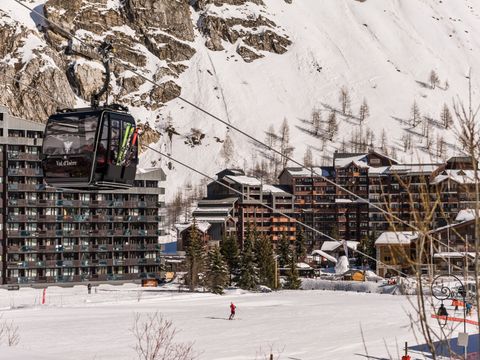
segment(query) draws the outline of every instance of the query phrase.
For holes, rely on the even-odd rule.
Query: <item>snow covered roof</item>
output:
[[[322,251],[333,251],[337,249],[337,248],[341,246],[343,247],[343,243],[339,241],[324,241],[321,248]],[[354,241],[346,241],[348,249],[356,250],[359,243],[360,242]]]
[[[394,165],[390,166],[390,170],[389,168],[390,173],[398,173],[419,174],[429,174],[436,170],[438,167],[442,165],[443,164],[397,164],[399,165]]]
[[[320,167],[316,166],[318,167],[314,167],[311,169],[309,168],[296,167],[286,168],[282,171],[284,171],[288,173],[293,177],[307,177],[312,176],[312,170],[313,170],[313,177],[317,177],[320,175],[326,177],[331,176],[333,168],[331,167]]]
[[[280,187],[273,185],[263,185],[262,190],[267,193],[286,194],[291,195],[290,193]]]
[[[237,200],[238,202],[238,197],[228,197],[230,198],[216,199],[203,199],[198,201],[198,205],[233,205]]]
[[[455,221],[459,222],[463,222],[473,220],[475,219],[475,209],[462,209],[464,210],[460,210],[455,219]]]
[[[230,216],[226,215],[228,216],[197,216],[196,218],[198,221],[207,222],[211,224],[220,223],[224,223]]]
[[[314,269],[311,266],[303,262],[298,262],[300,263],[296,263],[296,267],[299,269]]]
[[[369,168],[369,166],[367,163],[367,154],[360,154],[362,155],[357,155],[349,157],[339,157],[335,158],[334,163],[336,168],[341,167],[339,168],[345,167],[352,163],[358,167]]]
[[[224,213],[228,214],[230,212],[231,208],[229,207],[198,207],[192,212],[195,213]]]
[[[232,176],[233,175],[228,175],[224,177],[231,180],[234,182],[245,185],[255,186],[259,186],[261,185],[261,181],[259,179],[252,177],[244,175]]]
[[[197,221],[196,224],[197,229],[201,232],[204,233],[211,227],[211,224],[205,221]],[[189,222],[187,223],[179,224],[175,224],[175,228],[179,231],[180,234],[184,232],[186,230],[190,228],[193,224],[193,222]]]
[[[350,199],[335,199],[335,202],[338,203],[351,203],[354,202]]]
[[[313,252],[312,250],[312,255],[318,255],[325,258],[330,261],[336,263],[337,261],[337,259],[332,256],[321,250],[314,250]]]
[[[434,258],[465,258],[465,256],[472,257],[470,258],[475,258],[475,252],[440,252],[434,254]]]
[[[432,181],[432,184],[438,184],[448,179],[449,179],[459,184],[475,184],[475,171],[471,170],[447,169],[445,170]],[[476,175],[480,177],[480,174]]]
[[[391,231],[389,232],[384,232],[375,240],[375,245],[407,245],[417,238],[417,232],[410,232],[406,231],[402,232],[397,232]]]
[[[390,167],[388,166],[383,166],[379,167],[370,167],[369,171],[369,175],[376,175],[387,174]]]

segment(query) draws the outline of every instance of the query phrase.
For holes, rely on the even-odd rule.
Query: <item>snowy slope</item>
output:
[[[264,0],[265,6],[248,3],[239,6],[227,5],[220,7],[209,5],[202,11],[191,10],[191,20],[195,27],[195,40],[188,43],[197,51],[193,58],[183,62],[188,68],[174,81],[182,87],[182,96],[263,140],[270,124],[278,129],[284,118],[289,122],[295,158],[301,161],[306,148],[312,147],[316,164],[324,164],[343,141],[349,142],[352,133],[360,131],[358,119],[338,117],[339,131],[332,141],[327,141],[323,150],[320,140],[302,131],[314,108],[321,110],[324,120],[328,114],[327,107],[339,109],[339,89],[344,86],[349,90],[352,101],[352,112],[355,116],[364,98],[369,102],[371,115],[362,125],[362,131],[372,130],[375,134],[374,146],[379,149],[382,130],[386,131],[389,150],[395,148],[397,159],[409,162],[418,160],[431,161],[441,160],[425,151],[426,137],[412,135],[415,147],[403,153],[401,138],[407,134],[411,105],[415,99],[422,114],[437,121],[444,102],[452,109],[452,100],[458,96],[466,98],[468,71],[472,70],[474,100],[479,102],[480,70],[480,4],[472,0],[368,0],[364,2],[349,0],[294,0],[292,4],[277,0]],[[235,154],[229,162],[219,155],[223,141],[227,133],[227,127],[176,99],[154,112],[141,107],[132,109],[139,119],[164,130],[167,122],[155,121],[159,114],[164,121],[171,116],[174,127],[182,135],[173,137],[173,145],[165,135],[155,147],[212,175],[227,165],[251,168],[259,158],[256,148],[242,136],[232,131],[228,132],[235,146]],[[292,43],[285,54],[279,55],[268,52],[260,52],[264,57],[247,64],[236,52],[242,41],[232,44],[223,41],[224,51],[211,51],[204,46],[206,39],[197,27],[203,12],[227,19],[232,17],[247,19],[261,15],[275,22],[279,33],[288,36]],[[142,159],[143,168],[162,165],[166,170],[169,184],[168,197],[172,198],[176,190],[188,182],[196,183],[200,178],[178,165],[171,171],[166,167],[168,161],[149,151]],[[1,0],[0,9],[34,33],[40,20],[11,0]],[[459,152],[453,131],[433,126],[431,137],[434,141],[442,135],[447,143],[445,157]],[[201,145],[192,147],[184,142],[194,128],[207,134]],[[41,50],[46,44],[40,33],[37,40],[29,34],[30,43],[25,46],[23,55],[28,56],[35,48]],[[420,83],[428,83],[430,70],[436,70],[441,81],[441,88],[431,89]],[[150,63],[143,72],[152,75],[152,65],[162,63],[146,50],[141,48]],[[36,0],[27,4],[40,11],[45,0]],[[136,95],[146,95],[152,87],[146,83]],[[114,9],[119,1],[111,1],[107,5]],[[446,80],[449,84],[448,90],[443,88]]]
[[[18,346],[10,348],[1,343],[0,350],[2,360],[24,359],[37,360],[75,360],[80,359],[115,360],[136,358],[133,348],[135,340],[130,331],[133,324],[134,313],[151,313],[157,311],[173,322],[178,331],[177,340],[184,342],[192,341],[199,360],[241,360],[264,359],[271,347],[276,357],[280,353],[280,359],[323,360],[332,359],[357,359],[370,357],[381,359],[392,358],[397,359],[405,340],[411,346],[424,343],[416,330],[412,331],[408,314],[415,316],[410,301],[415,303],[416,299],[396,296],[337,291],[282,291],[266,294],[253,294],[235,290],[223,296],[209,294],[148,291],[143,292],[138,286],[131,284],[123,286],[101,285],[98,293],[87,294],[86,285],[70,288],[48,287],[45,305],[38,305],[43,290],[23,288],[17,293],[0,289],[0,313],[6,321],[13,320],[19,328],[20,342]],[[231,300],[237,305],[237,321],[225,321]],[[443,331],[455,338],[462,327],[458,324],[448,325]],[[476,330],[473,325],[467,325],[467,331],[473,335]],[[453,314],[453,308],[447,303],[448,311]],[[429,320],[437,332],[435,320]],[[425,358],[417,353],[415,358]]]
[[[388,1],[370,0],[363,2],[348,0],[309,0],[295,1],[290,5],[278,0],[266,0],[266,9],[271,18],[290,35],[293,44],[287,53],[282,55],[265,54],[265,57],[249,64],[242,61],[231,46],[224,52],[213,52],[202,47],[204,39],[197,35],[197,52],[191,62],[189,70],[181,76],[182,95],[263,140],[265,136],[263,132],[272,124],[278,129],[284,118],[288,120],[291,130],[296,159],[301,161],[306,147],[320,148],[320,141],[296,128],[302,125],[301,119],[309,119],[313,108],[323,109],[322,103],[339,108],[338,94],[341,87],[346,86],[351,93],[353,114],[357,113],[362,100],[366,98],[370,106],[371,116],[364,123],[364,132],[367,126],[376,133],[376,146],[380,146],[381,129],[386,129],[389,145],[397,147],[397,157],[409,162],[420,158],[425,161],[436,160],[421,149],[415,149],[408,153],[402,153],[401,138],[408,126],[393,118],[409,119],[412,102],[416,100],[423,115],[438,119],[443,104],[452,105],[452,99],[457,96],[466,98],[468,70],[472,68],[474,93],[477,99],[480,80],[480,8],[477,2],[460,0],[453,1],[415,0]],[[191,149],[178,139],[173,146],[173,155],[199,167],[211,175],[222,168],[224,161],[218,154],[221,145],[213,140],[214,136],[224,139],[226,127],[175,99],[165,109],[186,132],[195,126],[204,130],[209,135],[201,148]],[[253,147],[244,137],[231,131],[237,155],[232,165],[251,166]],[[324,149],[331,154],[344,137],[348,141],[351,132],[359,129],[358,122],[340,120],[340,131],[333,144]],[[449,90],[424,88],[416,81],[428,83],[430,70],[436,70],[442,83],[449,81]],[[450,145],[455,145],[455,137],[451,130],[434,128],[433,138],[441,134]],[[176,175],[170,177],[176,185],[192,175],[177,167]],[[321,151],[314,151],[314,158],[321,164]],[[414,137],[414,141],[419,144],[425,139]],[[450,154],[456,152],[449,147]]]

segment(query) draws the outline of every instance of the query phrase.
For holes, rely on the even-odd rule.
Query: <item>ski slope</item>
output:
[[[358,359],[366,357],[366,353],[375,358],[389,358],[388,353],[396,359],[397,350],[407,340],[411,346],[424,343],[419,335],[411,329],[408,315],[413,311],[408,297],[335,291],[284,291],[262,294],[234,290],[222,296],[205,293],[188,293],[145,291],[133,284],[121,286],[101,285],[98,292],[87,295],[86,285],[69,288],[48,287],[45,305],[39,305],[42,293],[41,289],[22,289],[18,292],[0,290],[0,315],[7,320],[13,319],[19,327],[20,342],[18,346],[10,348],[0,343],[1,360],[27,359],[32,360],[75,360],[79,359],[114,360],[135,358],[133,337],[129,330],[132,326],[134,313],[159,312],[172,321],[178,330],[178,341],[193,341],[195,350],[201,360],[243,360],[262,359],[272,346],[274,354],[282,353],[280,359],[318,360],[325,359]],[[237,306],[237,320],[228,322],[229,306],[232,300]],[[471,333],[477,331],[474,326],[468,325],[467,329]],[[460,331],[459,323],[453,333]]]

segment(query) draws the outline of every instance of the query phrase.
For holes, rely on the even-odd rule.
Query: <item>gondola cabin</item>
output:
[[[126,112],[109,108],[90,108],[77,110],[67,110],[51,116],[47,122],[43,141],[42,154],[42,165],[45,179],[48,185],[59,188],[94,190],[126,188],[133,185],[138,161],[138,135],[134,118]]]

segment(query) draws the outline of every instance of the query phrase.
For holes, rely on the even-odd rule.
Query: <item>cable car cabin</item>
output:
[[[45,179],[48,185],[60,188],[94,190],[126,188],[133,185],[138,161],[138,149],[137,145],[138,135],[133,117],[127,113],[107,108],[90,109],[92,108],[57,113],[49,118],[46,127],[43,141],[42,156],[42,165]]]

